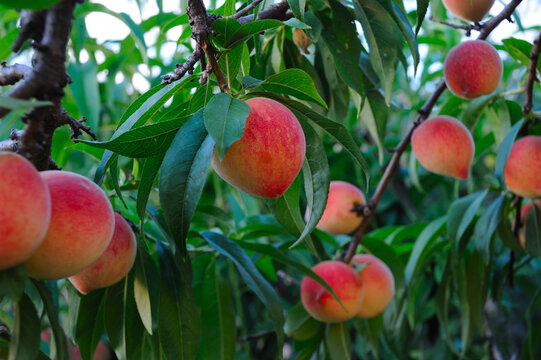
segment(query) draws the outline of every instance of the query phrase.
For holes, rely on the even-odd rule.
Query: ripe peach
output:
[[[351,211],[354,207],[355,203],[362,204],[366,203],[365,197],[360,189],[350,183],[342,181],[331,181],[329,189],[329,193],[327,203],[323,214],[317,225],[317,228],[332,234],[346,234],[351,232],[359,226],[363,218],[358,216],[356,212]],[[307,220],[309,216],[309,208],[304,215]]]
[[[382,313],[385,308],[389,303],[394,295],[395,289],[394,278],[391,271],[385,263],[374,256],[366,254],[361,254],[353,257],[352,263],[357,264],[367,264],[359,273],[362,282],[365,290],[365,294],[359,311],[357,315],[362,318],[369,318],[374,317]]]
[[[312,270],[327,282],[341,301],[346,311],[340,305],[332,295],[314,280],[308,277],[304,277],[301,286],[301,300],[307,312],[316,319],[320,321],[331,323],[344,321],[354,317],[359,310],[364,293],[363,285],[359,277],[351,267],[340,261],[323,261],[312,268]]]
[[[41,279],[59,279],[76,274],[94,262],[106,249],[112,237],[114,226],[114,217],[112,207],[105,193],[93,182],[80,175],[65,171],[46,171],[39,173],[50,191],[52,210],[49,228],[41,245],[25,263],[28,274],[33,277]]]
[[[454,15],[462,19],[467,21],[478,22],[482,20],[489,11],[494,4],[494,0],[441,0],[446,8],[450,12]]]
[[[14,153],[0,152],[0,270],[6,269],[23,262],[37,249],[43,240],[49,224],[51,209],[49,192],[46,185],[33,165],[23,157]]]
[[[521,246],[524,248],[526,247],[525,228],[525,222],[526,224],[528,214],[532,206],[533,202],[530,202],[522,207],[521,212],[521,220],[524,225],[522,227],[519,232],[519,238]],[[541,210],[541,201],[535,201],[535,204],[539,210],[540,212]]]
[[[69,280],[82,294],[86,294],[95,289],[107,287],[114,284],[124,278],[133,266],[136,257],[137,245],[135,236],[126,220],[119,214],[115,212],[115,227],[112,239],[104,253],[93,263],[82,271],[70,277]]]
[[[471,134],[467,128],[458,120],[449,116],[439,116],[427,120],[420,124],[414,131],[412,137],[412,148],[419,162],[428,170],[434,173],[450,176],[461,179],[466,179],[475,151],[475,145]]]
[[[301,169],[304,159],[306,148],[305,138],[301,126],[293,113],[285,106],[273,100],[265,98],[253,98],[246,101],[250,108],[250,114],[246,120],[243,136],[229,148],[221,162],[215,150],[212,161],[213,167],[220,177],[235,187],[249,194],[266,198],[278,198],[288,189]]]
[[[504,173],[505,180],[508,187],[512,192],[520,196],[532,198],[541,198],[541,136],[527,136],[513,143],[513,145],[505,166]]]
[[[503,70],[502,62],[495,48],[488,43],[482,40],[470,40],[462,43],[454,47],[448,54],[444,62],[444,76],[447,86],[452,93],[461,98],[466,99],[471,99],[494,92],[498,86],[500,82]]]

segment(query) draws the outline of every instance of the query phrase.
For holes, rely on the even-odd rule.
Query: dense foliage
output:
[[[500,17],[494,8],[484,22],[470,26],[448,13],[440,0],[409,2],[407,11],[402,0],[292,0],[260,20],[232,15],[251,2],[229,0],[207,4],[211,20],[210,41],[225,83],[196,62],[178,79],[171,75],[176,64],[190,61],[203,43],[194,41],[186,7],[197,1],[182,1],[178,10],[164,13],[162,1],[157,1],[159,12],[139,22],[90,0],[75,6],[66,67],[72,81],[64,90],[61,106],[74,118],[84,117],[98,140],[84,135],[74,142],[68,125],[55,129],[50,156],[59,167],[91,178],[107,192],[115,210],[133,222],[139,242],[136,263],[127,277],[115,285],[81,296],[69,281],[40,281],[28,278],[23,265],[0,272],[0,359],[68,359],[75,342],[83,359],[90,359],[100,340],[110,345],[119,359],[395,359],[508,358],[539,359],[541,347],[541,211],[534,206],[525,220],[516,215],[527,201],[510,193],[502,176],[505,162],[516,137],[541,134],[541,89],[538,82],[529,91],[526,84],[541,73],[541,63],[531,65],[531,53],[541,25],[525,29],[517,12]],[[242,193],[219,178],[210,165],[213,149],[223,154],[242,134],[247,112],[241,101],[255,96],[276,99],[294,112],[303,128],[308,149],[302,170],[288,191],[279,199],[262,199]],[[389,265],[395,280],[396,294],[382,316],[327,325],[310,317],[300,303],[299,285],[304,275],[323,283],[310,269],[321,260],[342,258],[347,250],[371,253]],[[508,18],[516,23],[516,33],[489,39],[504,60],[503,78],[496,92],[466,101],[442,89],[443,62],[448,51],[467,35],[485,37]],[[468,180],[457,180],[428,172],[418,164],[409,144],[412,125],[424,121],[430,115],[454,115],[471,130],[476,147]],[[353,236],[361,246],[351,247],[352,235],[333,235],[314,229],[325,207],[330,180],[343,180],[358,185],[372,201],[366,227]],[[16,54],[10,50],[20,32],[18,8],[34,9],[35,0],[0,1],[0,61],[29,64],[35,47],[28,40]],[[0,87],[0,108],[10,109],[0,120],[0,140],[8,140],[13,129],[24,129],[26,113],[46,108],[51,104],[7,97],[10,86]],[[127,38],[100,43],[87,32],[85,17],[97,12],[117,18],[131,30]],[[541,13],[541,5],[535,1],[505,1],[506,9]],[[524,224],[526,247],[519,245],[517,219]],[[139,0],[131,4],[141,9],[154,0]],[[141,77],[152,87],[140,93]],[[427,14],[458,28],[428,20]],[[255,8],[256,14],[271,5],[263,2]],[[51,328],[51,342],[39,335]],[[42,9],[60,1],[39,2]],[[307,207],[313,210],[306,220],[304,216]],[[523,106],[532,100],[533,109]]]

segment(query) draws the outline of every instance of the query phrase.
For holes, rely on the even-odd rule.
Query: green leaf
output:
[[[327,324],[325,335],[325,343],[328,350],[328,353],[331,360],[350,360],[352,353],[351,340],[345,321],[340,323],[332,324]]]
[[[100,113],[101,109],[99,85],[97,79],[98,65],[92,60],[82,64],[74,64],[72,63],[68,65],[68,70],[73,82],[69,86],[70,90],[72,91],[75,102],[80,113],[85,115],[91,128],[97,131],[100,124]]]
[[[200,304],[202,328],[202,340],[199,353],[199,358],[204,359],[212,359],[223,360],[234,359],[235,355],[236,332],[235,317],[232,294],[227,284],[217,271],[216,262],[212,261],[206,269],[200,291],[200,296],[198,303]]]
[[[276,199],[264,199],[264,203],[271,211],[274,215],[277,221],[292,235],[299,238],[304,227],[304,223],[301,215],[299,202],[300,198],[300,179],[298,176],[293,183],[281,197]]]
[[[306,143],[306,158],[302,168],[304,178],[305,192],[307,200],[307,208],[310,209],[308,218],[304,229],[298,239],[290,248],[292,248],[306,238],[314,230],[322,216],[326,206],[329,190],[330,176],[330,172],[326,154],[321,140],[313,128],[301,116],[300,121],[305,135]]]
[[[304,16],[306,5],[306,0],[288,0],[289,6],[295,18],[303,22],[305,22]]]
[[[221,161],[231,145],[242,137],[244,130],[245,122],[250,113],[250,107],[244,101],[236,99],[225,93],[221,93],[215,95],[208,103],[203,112],[204,124],[209,134],[214,140],[216,144],[216,150]]]
[[[114,152],[120,155],[132,158],[141,158],[152,157],[166,152],[178,131],[182,126],[192,115],[183,116],[173,120],[155,123],[130,130],[109,141],[97,142],[82,140],[77,141],[88,144],[94,147],[106,149]]]
[[[235,243],[221,235],[211,232],[204,232],[200,234],[214,249],[233,261],[246,284],[256,295],[263,303],[269,312],[270,316],[275,328],[278,345],[278,349],[282,349],[284,337],[283,332],[284,319],[282,312],[282,307],[279,299],[273,288],[270,285],[261,275],[253,263],[243,250]],[[282,353],[278,352],[279,359],[282,359]]]
[[[271,76],[261,83],[259,87],[256,91],[264,90],[269,92],[287,95],[291,95],[299,99],[313,102],[325,108],[328,107],[317,91],[313,81],[307,73],[300,69],[288,69],[277,74]]]
[[[153,187],[154,181],[158,173],[164,158],[165,154],[161,154],[153,157],[147,158],[143,160],[141,167],[141,175],[137,195],[137,213],[142,222],[145,217],[147,203],[151,192]]]
[[[54,303],[51,291],[47,285],[40,281],[32,279],[32,282],[38,291],[39,294],[42,301],[49,320],[54,338],[55,350],[56,355],[55,359],[62,360],[69,360],[66,336],[59,322],[57,309]],[[53,291],[58,291],[55,284]]]
[[[160,343],[165,359],[170,360],[190,360],[195,359],[199,346],[201,334],[201,327],[199,313],[193,296],[192,285],[192,270],[189,256],[185,260],[179,259],[174,259],[172,253],[158,241],[157,245],[160,270],[160,291],[158,315],[158,328]]]
[[[174,240],[176,249],[183,258],[187,255],[185,242],[192,217],[202,192],[207,176],[214,147],[214,141],[208,135],[203,123],[203,113],[201,109],[191,117],[178,132],[165,156],[161,168],[159,183],[160,197],[160,203],[166,220]]]
[[[402,43],[397,37],[397,30],[388,9],[384,6],[385,1],[373,0],[357,0],[353,2],[356,17],[362,27],[364,35],[370,49],[369,53],[371,64],[379,78],[385,95],[386,104],[389,106],[391,102],[396,66],[399,54],[401,51]]]
[[[416,38],[418,34],[424,19],[426,15],[430,0],[417,0],[417,8],[416,12],[417,16],[417,22],[415,32],[415,36]]]
[[[314,319],[305,309],[301,301],[288,311],[284,327],[285,333],[296,340],[305,340],[309,339],[318,333],[324,325],[320,322]]]
[[[296,270],[301,274],[314,280],[325,289],[341,304],[341,300],[336,295],[334,291],[327,282],[309,268],[301,264],[297,261],[291,259],[285,254],[271,245],[244,241],[237,241],[238,245],[247,250],[260,254],[289,266]]]
[[[527,218],[522,221],[526,221],[525,227],[526,251],[534,256],[538,257],[541,256],[541,210],[536,206],[532,206],[528,214]]]
[[[235,81],[241,67],[241,64],[244,48],[243,46],[237,46],[233,50],[224,52],[219,56],[218,64],[223,73],[227,80],[227,83],[230,89],[232,90],[234,81]]]
[[[276,28],[283,25],[282,21],[274,20],[259,20],[257,21],[250,22],[244,25],[233,33],[224,44],[226,49],[231,49],[244,42],[253,36],[261,32],[272,29]]]
[[[503,213],[505,206],[505,195],[500,195],[492,202],[481,216],[475,227],[474,232],[473,239],[476,249],[479,251],[486,263],[488,263],[490,246],[493,235],[496,230],[498,225],[502,219]]]
[[[460,241],[469,226],[472,222],[488,192],[488,189],[467,196],[457,200],[452,203],[449,209],[447,217],[447,232],[448,236],[453,243],[457,251],[458,249]]]
[[[530,56],[533,46],[534,45],[526,41],[521,39],[513,38],[508,38],[502,40],[504,47],[508,54],[512,56],[516,60],[520,62],[524,66],[529,67],[530,63]],[[541,63],[538,62],[537,67],[538,71],[541,71]]]
[[[91,359],[97,345],[98,344],[105,329],[103,313],[105,297],[105,289],[98,289],[80,297],[80,301],[77,312],[75,335],[75,339],[77,343],[83,359]]]
[[[219,34],[216,36],[211,38],[215,44],[218,48],[223,50],[227,49],[225,45],[226,43],[237,30],[241,29],[242,26],[237,20],[230,17],[226,17],[224,18],[220,18],[216,20],[212,23],[212,28]]]
[[[265,80],[260,80],[248,75],[246,76],[244,76],[241,83],[242,87],[247,90],[251,90],[256,88],[260,86],[264,81]]]
[[[505,165],[516,137],[518,133],[522,127],[524,120],[521,120],[515,124],[507,134],[501,144],[499,148],[497,153],[496,160],[495,174],[499,179],[501,184],[505,184],[504,175],[503,177]]]
[[[370,98],[366,99],[363,105],[360,98],[357,95],[356,103],[359,109],[359,117],[360,119],[366,127],[378,147],[378,152],[380,164],[382,164],[385,153],[385,144],[384,144],[387,126],[388,108],[384,105]]]
[[[283,22],[283,24],[293,28],[307,30],[307,29],[311,29],[311,27],[302,21],[296,18],[291,18]]]
[[[22,296],[24,292],[25,285],[27,278],[26,270],[23,264],[13,267],[0,271],[0,301],[5,297],[10,300],[14,302],[18,301]]]
[[[275,94],[264,92],[263,93],[255,92],[250,94],[250,96],[264,96],[275,100],[289,107],[294,113],[303,115],[327,132],[327,133],[339,143],[349,152],[359,165],[365,176],[365,183],[368,184],[369,178],[369,167],[359,147],[356,143],[352,136],[343,124],[333,121],[323,116],[301,103]]]
[[[141,27],[135,23],[131,17],[128,14],[121,12],[118,13],[109,9],[105,6],[101,4],[93,3],[86,2],[81,5],[77,6],[74,12],[74,18],[81,18],[89,13],[94,12],[99,12],[107,14],[112,16],[116,18],[125,24],[130,30],[130,35],[135,42],[143,60],[146,64],[148,62],[147,52],[146,54],[147,48],[146,43],[144,37],[144,33]]]
[[[50,106],[53,104],[48,101],[36,101],[22,100],[14,98],[8,96],[0,95],[0,107],[12,110],[28,109],[38,107]]]
[[[31,299],[25,293],[13,306],[13,310],[15,318],[15,323],[12,332],[11,340],[9,348],[9,355],[8,360],[35,359],[38,357],[40,341],[40,321],[35,307]]]
[[[364,98],[365,94],[365,87],[364,76],[359,65],[359,60],[362,49],[361,43],[358,37],[356,29],[353,23],[354,19],[348,9],[334,0],[332,3],[333,17],[331,23],[322,16],[321,19],[324,31],[321,31],[321,35],[325,41],[325,44],[329,49],[335,65],[336,70],[342,80],[351,88]]]
[[[541,289],[538,289],[532,299],[526,311],[525,317],[527,324],[527,337],[525,340],[522,356],[523,359],[535,360],[539,358],[538,354],[539,352],[539,341],[541,337],[541,327],[539,322],[535,320],[535,316],[534,313],[538,311],[541,306]]]
[[[159,276],[159,272],[150,255],[141,245],[139,245],[137,256],[134,267],[135,272],[134,281],[134,297],[138,312],[142,322],[147,332],[152,335],[157,326],[159,291],[159,283],[155,281]]]
[[[427,259],[426,256],[428,250],[437,239],[443,230],[446,224],[446,217],[441,217],[428,224],[418,237],[408,260],[405,271],[406,282],[409,284],[413,277],[419,270]]]
[[[138,127],[142,125],[152,118],[157,112],[169,99],[182,90],[191,85],[196,76],[191,76],[177,81],[165,86],[159,85],[151,89],[141,96],[133,103],[131,104],[122,116],[117,129],[111,137],[111,141],[128,131],[134,127]],[[104,154],[96,172],[94,182],[101,184],[106,171],[111,164],[111,160],[119,156],[108,150]]]
[[[37,10],[46,9],[58,3],[61,0],[42,0],[38,1],[34,0],[0,0],[0,4],[7,6],[8,8],[17,9],[28,9]]]
[[[11,47],[13,43],[19,34],[21,30],[21,29],[17,27],[13,29],[4,34],[4,35],[0,40],[0,59],[7,59],[10,55],[12,52]]]

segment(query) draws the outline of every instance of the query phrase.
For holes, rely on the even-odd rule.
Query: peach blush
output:
[[[461,179],[466,179],[475,153],[475,145],[471,134],[465,126],[458,120],[449,116],[439,116],[427,120],[420,124],[414,131],[412,137],[412,145],[413,151],[418,160],[427,170],[437,174],[446,175]]]
[[[312,270],[328,283],[342,303],[344,307],[343,309],[332,295],[314,280],[308,277],[304,277],[301,286],[301,300],[305,308],[309,314],[319,321],[331,323],[341,322],[354,317],[359,310],[364,292],[362,283],[359,277],[351,267],[340,261],[323,261],[312,268]]]
[[[112,237],[114,228],[114,216],[111,204],[103,191],[96,184],[82,176],[71,172],[54,170],[41,172],[41,176],[49,188],[52,209],[49,227],[44,240],[38,249],[25,263],[28,274],[34,278],[54,280],[74,275],[93,263],[106,249]]]
[[[304,161],[306,146],[304,134],[296,117],[287,107],[273,100],[265,98],[253,98],[246,101],[250,108],[250,114],[246,120],[243,136],[230,147],[221,162],[215,150],[212,160],[212,166],[221,178],[238,189],[252,195],[265,198],[276,198],[281,196],[290,186],[298,174]]]
[[[514,193],[523,197],[536,198],[541,198],[541,136],[527,136],[514,143],[504,168],[504,178],[509,189]]]
[[[5,152],[0,152],[0,204],[3,204],[0,208],[0,271],[21,263],[28,259],[43,241],[49,225],[51,210],[51,203],[48,188],[33,165],[25,158],[15,153]]]

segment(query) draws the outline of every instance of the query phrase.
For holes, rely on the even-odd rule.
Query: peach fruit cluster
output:
[[[86,293],[95,289],[108,286],[122,279],[132,267],[135,258],[136,246],[135,236],[126,221],[119,215],[114,213],[106,194],[94,183],[82,176],[71,172],[54,170],[38,172],[30,162],[18,154],[3,151],[0,155],[0,201],[3,205],[0,211],[0,271],[23,263],[29,276],[39,279],[55,280],[67,277],[81,293]]]

